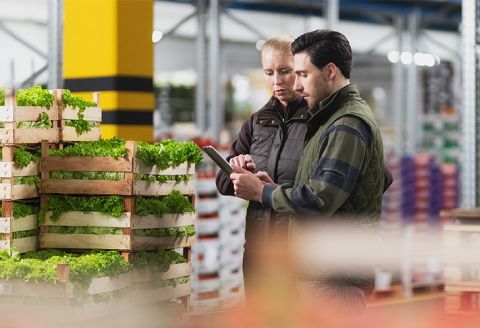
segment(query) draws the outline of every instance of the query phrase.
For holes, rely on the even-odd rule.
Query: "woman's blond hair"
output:
[[[267,50],[271,50],[281,52],[286,52],[291,53],[291,46],[294,40],[294,38],[290,36],[285,35],[281,35],[281,36],[272,37],[265,42],[262,48],[262,54]]]

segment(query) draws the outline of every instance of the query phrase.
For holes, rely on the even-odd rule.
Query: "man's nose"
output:
[[[303,92],[303,86],[299,81],[298,77],[295,79],[294,88],[295,91],[300,93]]]
[[[275,73],[274,74],[274,84],[277,85],[282,84],[283,81],[280,75],[281,74]]]

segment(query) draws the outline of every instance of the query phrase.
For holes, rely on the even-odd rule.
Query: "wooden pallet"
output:
[[[38,164],[34,163],[29,164],[26,168],[21,168],[17,167],[14,162],[14,154],[15,146],[2,146],[2,160],[0,163],[0,177],[1,181],[0,186],[0,200],[17,200],[22,199],[35,198],[39,196],[39,191],[36,185],[27,185],[15,184],[15,177],[39,176],[39,169]]]
[[[4,128],[0,128],[0,144],[8,145],[23,144],[32,144],[39,143],[44,140],[54,143],[59,141],[58,118],[59,120],[58,109],[55,102],[51,108],[35,106],[16,106],[16,100],[15,93],[10,90],[6,91],[5,106],[0,106],[0,122],[4,122]],[[36,121],[42,113],[46,113],[52,123],[52,128],[17,128],[17,123],[25,121]]]
[[[63,97],[64,89],[58,89],[55,94],[56,96],[56,100],[59,111],[59,119],[60,123],[59,128],[59,142],[97,141],[100,140],[101,136],[100,124],[102,120],[102,111],[100,107],[100,94],[97,92],[93,93],[92,98],[97,105],[96,107],[90,107],[85,109],[84,113],[84,120],[95,123],[96,126],[91,128],[88,132],[78,135],[74,127],[66,126],[65,120],[78,120],[78,109],[67,106],[63,103]]]
[[[451,291],[446,293],[445,300],[445,309],[446,313],[452,314],[463,315],[480,315],[480,292],[465,292],[457,291],[455,292]]]

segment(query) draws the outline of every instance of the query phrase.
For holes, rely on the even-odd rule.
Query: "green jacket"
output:
[[[374,115],[367,104],[361,97],[355,85],[348,85],[320,102],[318,107],[310,112],[304,148],[295,180],[294,185],[265,185],[262,195],[262,203],[276,211],[308,215],[330,216],[335,215],[362,217],[377,222],[380,215],[384,183],[383,142]]]

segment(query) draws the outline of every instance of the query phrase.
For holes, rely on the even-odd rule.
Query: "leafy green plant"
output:
[[[42,89],[41,86],[34,86],[30,88],[23,90],[16,90],[16,102],[18,106],[35,106],[50,107],[53,105],[54,97],[47,89]]]
[[[40,156],[37,150],[30,151],[21,146],[16,146],[14,152],[14,158],[13,158],[15,165],[19,167],[19,168],[23,168],[27,166],[32,162],[37,163],[39,162]],[[3,156],[3,152],[1,147],[0,150],[0,160]]]
[[[0,87],[0,106],[4,106],[5,104],[5,91],[6,93],[5,89]]]
[[[38,210],[39,210],[37,206],[34,206],[23,203],[15,202],[13,206],[13,215],[14,219],[16,219],[31,215],[35,215],[38,214]]]
[[[65,105],[78,109],[78,120],[69,120],[65,122],[67,126],[71,126],[75,128],[77,135],[83,134],[91,130],[91,127],[94,127],[95,125],[92,126],[91,123],[96,123],[87,121],[84,118],[84,112],[86,108],[96,106],[95,102],[88,101],[80,97],[73,95],[70,90],[64,90],[63,99]]]
[[[57,278],[56,265],[62,263],[69,264],[70,268],[69,280],[79,285],[84,286],[94,278],[109,276],[116,276],[122,273],[128,272],[132,267],[118,252],[112,251],[94,251],[84,254],[67,253],[59,250],[46,250],[48,251],[30,252],[25,254],[20,257],[16,258],[3,255],[0,259],[0,279],[5,280],[16,279],[20,279],[27,282],[49,282],[53,283],[57,282]]]
[[[22,176],[20,177],[15,177],[14,179],[14,183],[20,185],[35,185],[38,189],[40,186],[40,181],[41,181],[39,176]]]
[[[50,179],[70,179],[93,180],[101,180],[120,181],[124,179],[124,173],[120,172],[63,172],[54,171],[50,172]]]
[[[52,123],[47,113],[45,112],[41,112],[37,121],[22,121],[17,123],[17,128],[52,128]]]
[[[161,169],[166,169],[170,167],[176,167],[185,162],[196,164],[200,164],[202,160],[202,155],[200,150],[194,142],[179,142],[172,140],[167,140],[162,142],[156,143],[139,142],[137,148],[137,154],[136,156],[150,166],[156,165]]]
[[[188,198],[177,191],[173,191],[170,195],[165,196],[161,198],[153,198],[137,197],[135,205],[135,213],[142,216],[149,215],[154,215],[160,217],[166,214],[181,214],[189,212],[194,212],[195,210]]]
[[[85,213],[92,212],[98,212],[115,217],[119,217],[124,213],[125,209],[123,199],[119,196],[115,196],[73,197],[49,195],[45,207],[41,210],[39,218],[41,222],[45,222],[46,212],[52,211],[51,219],[56,222],[62,213],[70,211],[80,211]]]
[[[174,264],[187,263],[187,259],[178,253],[172,250],[159,249],[155,252],[150,252],[142,251],[135,254],[132,264],[136,268],[144,269],[147,268],[153,271],[165,272],[169,270],[170,265]]]
[[[91,142],[81,142],[66,146],[62,149],[53,149],[49,150],[49,156],[66,157],[124,157],[126,153],[125,141],[117,138],[111,138],[113,139],[95,141]]]
[[[36,229],[34,230],[30,230],[13,232],[13,239],[18,239],[25,238],[29,237],[38,236],[38,230]]]
[[[178,237],[193,236],[195,233],[194,226],[186,226],[182,227],[169,228],[155,229],[138,229],[134,230],[135,232],[135,236],[154,237]]]
[[[167,182],[174,181],[177,183],[184,182],[188,182],[193,177],[190,175],[157,175],[138,173],[140,174],[136,174],[136,180],[151,182],[165,183]]]

